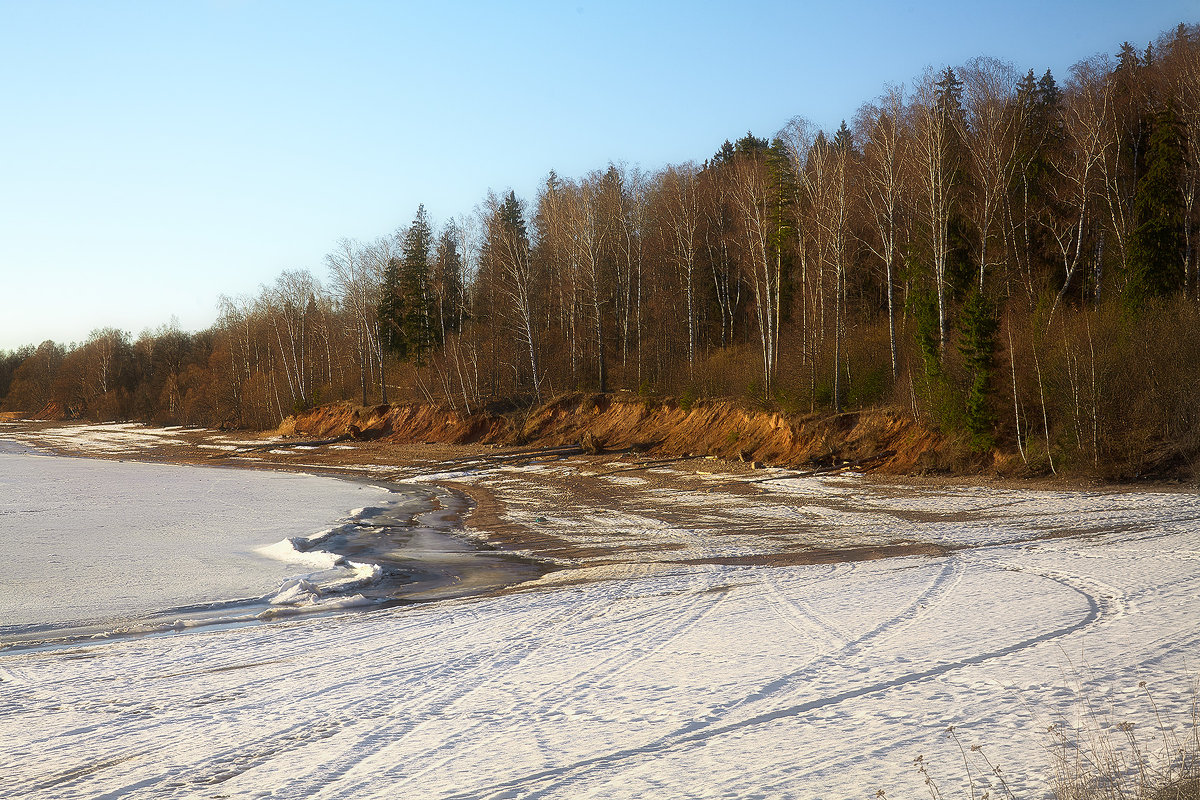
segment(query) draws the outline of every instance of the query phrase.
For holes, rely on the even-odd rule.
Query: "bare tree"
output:
[[[810,388],[815,396],[817,363],[825,336],[825,314],[827,295],[826,262],[821,256],[826,228],[819,223],[817,206],[824,174],[815,169],[810,157],[818,143],[824,140],[824,135],[814,123],[802,117],[795,117],[775,136],[784,148],[796,179],[792,187],[791,210],[795,252],[799,278],[800,334],[802,360],[810,365]]]
[[[694,375],[697,343],[696,286],[697,255],[699,246],[698,233],[701,212],[696,167],[690,163],[666,168],[659,176],[661,199],[659,206],[663,213],[659,232],[677,274],[685,311],[686,349],[689,376]]]
[[[325,259],[335,293],[348,318],[347,322],[352,329],[358,363],[362,404],[368,403],[368,388],[373,382],[374,367],[382,355],[379,332],[378,307],[382,281],[382,267],[391,254],[390,240],[382,240],[369,247],[353,240],[343,238]]]
[[[751,154],[738,154],[733,163],[733,197],[740,237],[740,265],[754,296],[756,320],[762,352],[763,368],[763,393],[770,394],[777,365],[781,315],[782,264],[774,255],[771,243],[774,233],[771,217],[771,202],[770,181],[764,160]]]
[[[902,135],[901,124],[904,110],[902,86],[889,87],[877,103],[864,106],[859,112],[857,125],[863,145],[863,169],[860,190],[864,198],[873,237],[866,240],[867,247],[883,263],[888,321],[890,358],[893,380],[899,376],[896,335],[895,291],[894,286],[903,200],[903,166],[910,141]]]
[[[609,285],[607,256],[613,247],[617,234],[617,219],[611,203],[606,203],[611,197],[606,176],[594,171],[576,185],[568,185],[569,204],[566,224],[573,247],[573,259],[583,280],[591,310],[592,355],[595,360],[597,384],[600,392],[607,391],[608,374],[605,347],[605,307]]]
[[[937,303],[939,350],[944,353],[947,339],[948,290],[947,271],[950,251],[949,226],[956,199],[954,195],[955,174],[959,167],[954,141],[957,123],[947,97],[944,82],[953,74],[948,69],[940,82],[933,71],[927,71],[916,87],[913,103],[910,108],[914,145],[915,182],[920,195],[917,207],[921,210],[927,231],[932,274]]]
[[[1194,29],[1190,31],[1182,25],[1170,50],[1176,74],[1174,96],[1180,120],[1185,130],[1185,154],[1183,182],[1185,251],[1184,256],[1185,291],[1200,300],[1200,242],[1200,228],[1197,224],[1197,200],[1200,195],[1200,47],[1190,39],[1197,35]]]
[[[610,193],[615,195],[618,220],[617,254],[618,296],[618,318],[622,357],[622,368],[627,380],[629,369],[628,363],[632,344],[635,351],[637,381],[641,380],[642,358],[642,299],[644,267],[644,247],[648,223],[649,189],[647,176],[640,169],[621,166],[609,169],[617,176],[616,185],[610,188]]]
[[[1011,64],[986,57],[972,59],[960,71],[964,87],[965,130],[961,132],[969,155],[969,164],[972,175],[973,201],[970,206],[979,235],[979,290],[983,289],[985,273],[988,267],[988,244],[1017,163],[1017,151],[1024,122],[1022,105],[1015,102],[1016,73]]]
[[[505,301],[514,322],[513,326],[528,355],[532,384],[536,398],[541,401],[541,378],[539,370],[537,335],[535,323],[535,274],[529,239],[524,220],[526,214],[512,191],[502,200],[490,191],[483,212],[486,231],[484,254],[487,268],[494,273],[500,297]]]
[[[1076,63],[1066,90],[1063,122],[1064,146],[1051,152],[1051,164],[1059,179],[1051,182],[1051,207],[1043,216],[1042,223],[1054,242],[1062,270],[1062,286],[1054,300],[1048,320],[1052,318],[1068,290],[1085,255],[1084,242],[1088,234],[1089,204],[1097,191],[1102,191],[1103,166],[1116,145],[1111,129],[1106,123],[1111,102],[1111,88],[1103,62],[1094,61]]]
[[[282,365],[293,407],[307,406],[312,402],[310,351],[312,340],[311,323],[317,295],[322,289],[314,277],[305,270],[283,271],[271,288],[264,286],[260,299],[260,308],[271,324],[279,360]]]

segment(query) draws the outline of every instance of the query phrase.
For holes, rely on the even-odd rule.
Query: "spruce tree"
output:
[[[983,453],[994,445],[993,432],[996,421],[989,399],[989,391],[995,356],[998,321],[994,306],[985,293],[976,288],[971,291],[963,308],[961,321],[962,333],[959,348],[971,380],[967,394],[965,408],[965,421],[972,438],[972,448]]]
[[[430,287],[430,263],[433,246],[433,235],[422,203],[403,241],[400,280],[400,290],[403,306],[402,332],[406,341],[408,354],[418,365],[423,364],[427,355],[435,344],[434,323],[434,303]]]
[[[424,207],[420,205],[413,222],[403,238],[401,258],[390,258],[386,265],[382,284],[379,311],[381,338],[385,349],[401,360],[412,360],[420,366],[436,342],[434,327],[434,303],[430,288],[430,260],[433,238]]]
[[[1178,119],[1173,109],[1169,107],[1159,114],[1150,139],[1146,158],[1147,170],[1137,184],[1134,197],[1134,215],[1136,226],[1130,238],[1129,259],[1130,274],[1126,287],[1126,301],[1133,307],[1140,306],[1147,298],[1164,296],[1178,290],[1183,285],[1184,221],[1185,206],[1181,186],[1181,178],[1184,168],[1184,142]]]
[[[400,286],[401,262],[396,258],[389,258],[385,266],[381,289],[378,316],[380,337],[384,350],[402,359],[406,359],[408,354],[407,341],[403,333],[404,306]]]
[[[844,118],[833,138],[833,146],[839,150],[854,151],[854,145],[852,133],[848,128]]]
[[[711,163],[715,166],[732,163],[735,152],[734,146],[727,138],[711,159]]]
[[[439,344],[443,343],[446,332],[456,332],[460,330],[464,314],[464,284],[462,258],[458,248],[457,228],[449,224],[438,239],[435,261],[435,274],[433,292],[437,306],[438,327],[435,331]]]
[[[1136,49],[1130,42],[1124,41],[1120,46],[1117,58],[1118,63],[1116,69],[1119,72],[1133,73],[1142,65]]]
[[[771,145],[767,139],[754,136],[752,132],[747,131],[746,135],[742,137],[735,142],[733,147],[735,153],[744,155],[759,156],[765,153]]]

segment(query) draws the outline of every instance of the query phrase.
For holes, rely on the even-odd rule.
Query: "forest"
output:
[[[876,407],[897,408],[957,441],[981,463],[1003,451],[1036,473],[1062,472],[1134,477],[1191,469],[1200,454],[1200,26],[1181,24],[1142,49],[1127,42],[1055,76],[985,57],[929,71],[908,86],[890,85],[832,132],[796,116],[770,138],[748,134],[722,144],[706,161],[678,163],[653,171],[613,163],[576,178],[549,172],[534,197],[489,192],[475,209],[437,224],[422,205],[407,224],[372,241],[342,240],[333,245],[320,270],[287,270],[253,297],[223,297],[215,325],[193,334],[169,325],[137,335],[105,328],[70,346],[49,341],[0,354],[0,409],[46,416],[267,429],[291,413],[331,401],[440,403],[462,413],[533,405],[566,392],[611,392],[684,405],[719,396],[790,414],[830,414]]]

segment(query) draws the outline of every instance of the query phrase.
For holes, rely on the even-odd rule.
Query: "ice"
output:
[[[321,570],[334,568],[341,558],[335,554],[318,550],[298,549],[297,544],[302,542],[306,547],[308,540],[300,537],[291,537],[269,545],[255,548],[255,552],[266,557],[290,564],[295,564]]]
[[[218,600],[263,596],[297,573],[299,557],[279,561],[256,552],[293,534],[324,530],[347,515],[347,510],[388,496],[387,489],[301,474],[0,453],[0,540],[4,590],[0,595],[0,640],[6,627],[104,620],[134,613]],[[310,553],[310,565],[325,570],[333,565],[328,554]]]

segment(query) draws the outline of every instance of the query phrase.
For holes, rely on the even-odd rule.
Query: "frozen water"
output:
[[[0,452],[0,568],[4,589],[0,594],[0,633],[16,628],[108,621],[137,614],[193,604],[263,596],[305,567],[263,554],[262,549],[292,536],[316,533],[347,516],[350,510],[387,497],[385,488],[301,474],[56,457]]]

